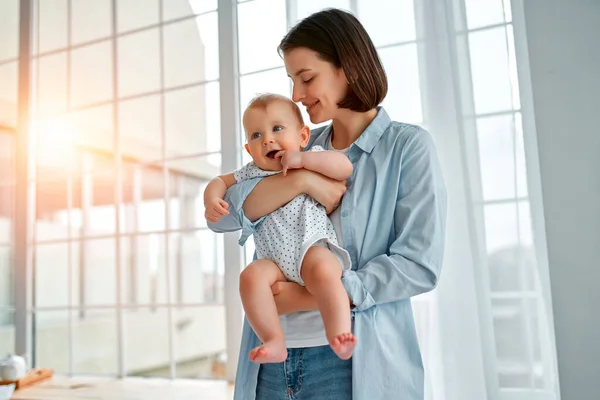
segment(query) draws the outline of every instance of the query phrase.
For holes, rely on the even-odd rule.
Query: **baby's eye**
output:
[[[257,139],[261,137],[261,133],[259,132],[255,132],[251,134],[251,139]]]
[[[280,125],[277,125],[273,127],[273,132],[277,132],[283,130],[284,128],[284,127]]]

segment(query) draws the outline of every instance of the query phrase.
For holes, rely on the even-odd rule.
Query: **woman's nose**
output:
[[[298,102],[302,100],[305,96],[303,92],[295,85],[293,87],[292,95],[292,99],[294,102]]]

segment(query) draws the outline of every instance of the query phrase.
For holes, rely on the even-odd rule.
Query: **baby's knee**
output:
[[[302,266],[301,274],[304,281],[324,281],[341,278],[341,269],[336,263],[332,263],[330,259],[325,257],[314,258],[309,261]]]
[[[240,286],[254,285],[262,279],[263,279],[263,275],[261,273],[260,266],[255,261],[249,265],[241,272],[240,277]]]

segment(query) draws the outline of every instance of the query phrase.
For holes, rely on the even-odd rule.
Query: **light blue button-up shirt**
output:
[[[344,271],[342,281],[353,303],[354,333],[359,341],[353,355],[353,400],[422,400],[424,396],[424,372],[411,308],[410,297],[432,290],[437,284],[441,270],[443,256],[446,210],[446,192],[433,140],[428,132],[417,126],[392,121],[384,109],[379,106],[377,115],[360,137],[351,145],[348,156],[354,167],[352,176],[347,181],[347,191],[341,203],[341,225],[343,242],[352,259],[352,270]],[[252,233],[261,220],[252,223],[243,215],[242,204],[260,180],[256,179],[236,184],[228,190],[225,200],[230,204],[230,215],[222,218],[220,223],[208,225],[214,232],[224,232],[242,229],[242,240]],[[254,400],[259,366],[249,361],[247,355],[260,341],[245,320],[242,337],[241,354],[237,370],[235,400]],[[325,146],[332,131],[329,126],[313,129],[308,147],[315,145]]]

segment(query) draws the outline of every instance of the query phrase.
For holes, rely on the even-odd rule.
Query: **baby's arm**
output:
[[[234,175],[232,173],[220,176],[219,176],[211,180],[205,189],[204,193],[205,217],[209,222],[214,223],[218,222],[223,215],[228,215],[228,203],[223,200],[224,195],[229,187],[233,186],[236,182]]]
[[[347,156],[339,152],[323,150],[323,151],[289,152],[281,152],[277,155],[280,156],[284,175],[286,174],[288,169],[293,169],[302,168],[316,172],[336,180],[345,180],[351,176],[353,168],[351,163]]]

